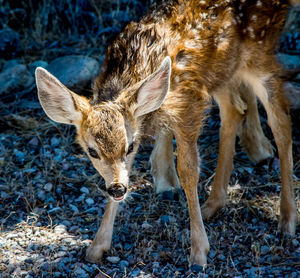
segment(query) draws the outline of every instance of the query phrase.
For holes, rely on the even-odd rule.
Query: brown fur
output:
[[[83,107],[90,106],[88,111],[76,105],[74,113],[82,112],[82,120],[77,124],[79,141],[88,153],[88,148],[95,148],[101,159],[91,159],[97,170],[105,177],[107,185],[128,181],[124,176],[130,168],[133,156],[126,157],[126,152],[129,144],[134,141],[136,151],[140,136],[149,132],[157,136],[157,142],[152,155],[152,170],[158,192],[179,186],[172,155],[172,138],[175,134],[178,150],[178,163],[177,167],[180,183],[186,194],[190,213],[191,229],[191,262],[205,264],[209,245],[202,219],[197,194],[198,172],[199,158],[197,148],[197,140],[204,116],[204,109],[208,107],[213,96],[219,105],[222,124],[220,132],[220,146],[217,167],[211,194],[203,208],[202,213],[205,218],[209,218],[225,204],[227,184],[232,170],[236,134],[239,134],[243,147],[253,161],[258,161],[273,155],[271,145],[262,132],[257,111],[256,96],[260,99],[267,112],[269,124],[273,132],[278,149],[281,163],[282,189],[280,226],[282,230],[294,234],[296,219],[296,210],[291,183],[292,179],[292,144],[288,104],[282,92],[281,69],[274,57],[274,52],[280,31],[284,25],[289,8],[289,1],[231,0],[205,1],[193,0],[177,0],[173,1],[162,1],[162,5],[156,6],[138,23],[130,23],[109,47],[101,72],[94,85],[94,96],[89,105],[87,99]],[[102,255],[110,246],[113,224],[118,204],[110,200],[100,228],[87,254],[87,258],[92,261],[99,261]],[[167,56],[171,57],[172,67],[169,86],[165,81],[169,74]],[[163,94],[168,86],[169,93],[158,98],[153,92],[161,90]],[[150,92],[141,97],[139,92],[144,88]],[[43,106],[51,116],[51,109]],[[148,97],[141,107],[137,108],[143,100]],[[41,92],[41,101],[46,98]],[[153,107],[148,107],[148,102],[153,103]],[[70,123],[69,119],[61,122]],[[162,69],[157,70],[163,62]],[[143,109],[150,111],[144,114]],[[63,114],[68,115],[69,110]]]

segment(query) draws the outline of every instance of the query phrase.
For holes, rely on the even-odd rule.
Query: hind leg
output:
[[[173,147],[173,136],[172,132],[165,130],[161,130],[157,136],[154,148],[150,158],[151,166],[151,173],[152,173],[156,190],[156,193],[161,193],[167,191],[174,190],[180,187],[178,177],[176,171],[174,162]]]
[[[220,209],[225,205],[227,196],[227,187],[233,167],[233,158],[235,151],[235,147],[236,135],[244,117],[243,114],[244,108],[246,108],[245,103],[240,99],[238,94],[235,94],[233,90],[227,89],[213,96],[215,97],[220,109],[221,123],[219,145],[218,161],[216,171],[209,198],[202,207],[202,215],[204,219],[208,219],[211,217]]]
[[[283,231],[293,235],[295,232],[295,228],[297,219],[297,215],[293,189],[292,184],[293,163],[292,156],[292,148],[291,125],[289,114],[289,106],[284,96],[282,89],[282,82],[274,77],[270,77],[265,81],[256,75],[248,75],[246,77],[246,81],[252,86],[253,90],[261,100],[266,110],[268,118],[268,123],[273,133],[278,150],[280,164],[282,187],[281,193],[280,214],[279,228]]]
[[[238,132],[240,143],[250,159],[255,162],[258,162],[273,156],[272,146],[269,141],[265,136],[262,129],[259,117],[256,97],[251,90],[250,90],[243,84],[240,92],[243,98],[247,103],[247,110],[245,114],[245,118]]]

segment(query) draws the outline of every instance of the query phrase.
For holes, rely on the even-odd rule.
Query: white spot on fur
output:
[[[251,17],[252,22],[253,21],[256,21],[257,19],[257,15],[255,14],[254,13]]]
[[[190,48],[196,48],[201,49],[202,47],[201,43],[196,42],[192,40],[189,40],[184,42],[185,47]]]

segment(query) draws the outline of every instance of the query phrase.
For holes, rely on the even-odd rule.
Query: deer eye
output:
[[[99,159],[100,158],[97,152],[95,152],[97,151],[92,148],[88,148],[89,155],[94,158],[97,159]]]
[[[131,154],[134,148],[134,143],[132,142],[129,146],[127,152],[127,156],[128,154],[129,156],[130,152]]]

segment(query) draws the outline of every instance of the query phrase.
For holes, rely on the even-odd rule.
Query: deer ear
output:
[[[41,105],[48,117],[54,121],[62,123],[69,124],[80,125],[82,118],[82,114],[84,111],[89,109],[90,105],[87,99],[76,94],[71,91],[66,87],[56,78],[46,70],[44,68],[38,67],[35,72],[36,78],[36,82],[38,91],[38,95]]]
[[[142,85],[139,89],[137,95],[137,105],[134,112],[134,116],[137,117],[147,114],[158,109],[162,105],[169,90],[170,83],[171,67],[171,61],[170,57],[166,57],[158,69],[144,81]]]

